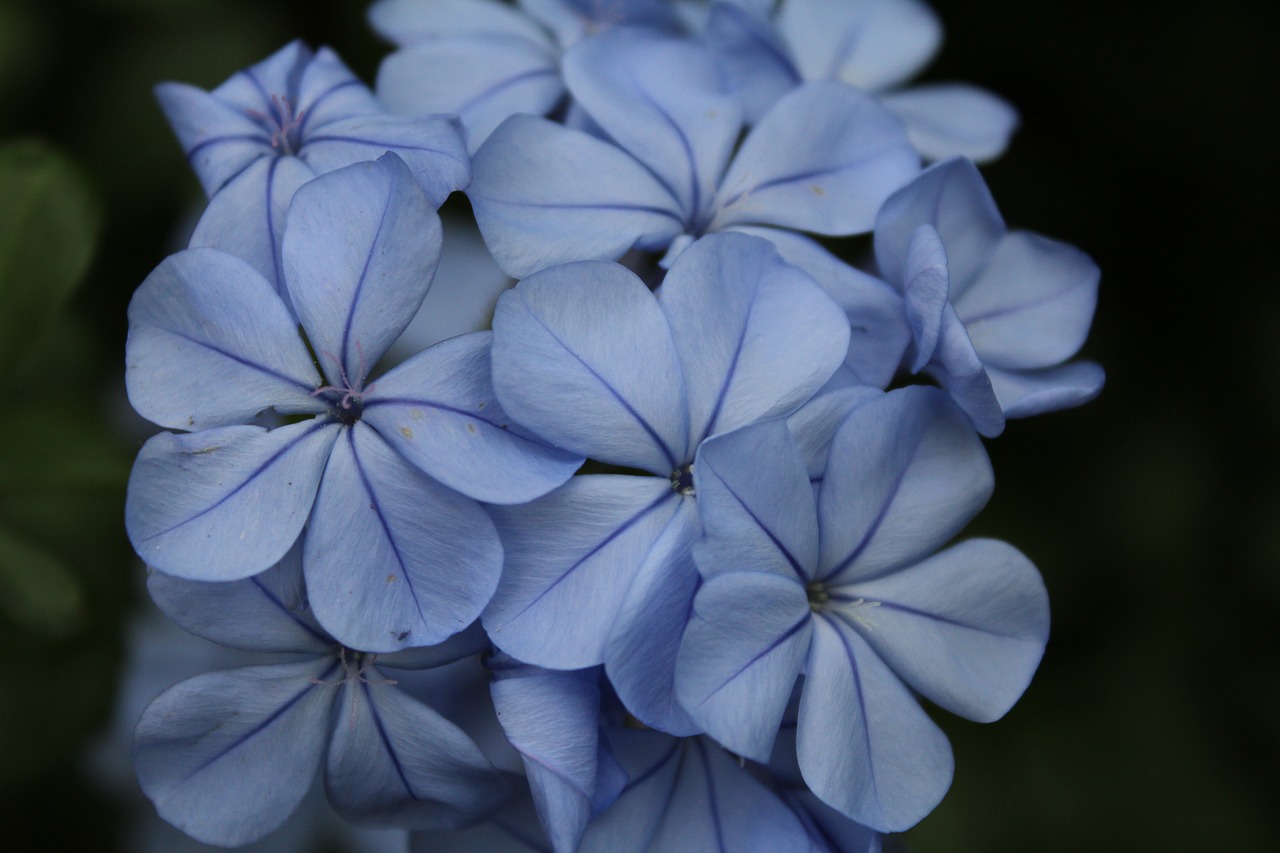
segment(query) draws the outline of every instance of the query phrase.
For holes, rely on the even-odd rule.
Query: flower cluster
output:
[[[1063,243],[1006,228],[972,159],[998,156],[1017,122],[1009,105],[972,85],[904,86],[936,50],[941,28],[919,0],[519,0],[379,0],[369,12],[374,28],[397,44],[371,93],[331,52],[292,44],[210,92],[164,83],[157,95],[210,199],[187,248],[162,262],[139,288],[128,311],[127,386],[135,409],[164,429],[141,449],[129,485],[126,525],[158,607],[188,631],[234,648],[283,654],[282,661],[207,674],[172,686],[146,709],[135,733],[136,772],[161,816],[200,841],[233,846],[263,838],[300,804],[321,767],[327,799],[350,822],[408,829],[412,851],[870,851],[930,813],[951,784],[952,751],[917,699],[979,722],[999,719],[1025,691],[1048,640],[1047,592],[1032,562],[1001,540],[952,541],[990,497],[994,476],[981,439],[999,436],[1008,420],[1084,403],[1102,388],[1100,367],[1072,360],[1091,324],[1099,272],[1086,255]],[[452,191],[465,191],[491,256],[518,283],[500,297],[490,326],[442,341],[388,368],[386,356],[422,307],[448,236],[436,211]],[[875,257],[855,267],[816,240],[869,234]]]

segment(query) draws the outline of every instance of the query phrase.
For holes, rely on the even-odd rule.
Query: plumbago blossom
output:
[[[319,769],[333,809],[356,824],[402,828],[410,851],[878,853],[885,837],[925,818],[951,784],[953,754],[917,697],[975,721],[999,719],[1027,688],[1048,640],[1047,592],[1034,565],[1010,544],[988,538],[949,543],[987,502],[995,479],[983,443],[1011,419],[1081,404],[1101,390],[1102,368],[1074,358],[1093,318],[1098,268],[1073,246],[1006,227],[974,163],[942,154],[995,155],[1013,126],[992,95],[900,90],[938,46],[937,18],[915,0],[737,0],[379,0],[369,18],[399,48],[383,65],[378,88],[393,117],[331,52],[290,45],[210,92],[167,83],[158,94],[211,200],[190,247],[160,263],[131,302],[126,381],[133,406],[164,430],[142,447],[129,486],[125,524],[160,609],[185,629],[223,644],[291,658],[192,678],[166,690],[143,714],[134,736],[137,775],[160,815],[195,838],[231,846],[264,838],[300,803]],[[443,240],[437,208],[451,191],[466,191],[491,257],[449,291],[486,316],[493,263],[520,280],[499,298],[490,324],[418,351],[406,330],[431,287]],[[848,246],[813,239],[868,234],[875,258],[855,266]],[[945,119],[931,139],[903,106],[914,99]],[[963,143],[957,108],[975,110],[969,149]]]

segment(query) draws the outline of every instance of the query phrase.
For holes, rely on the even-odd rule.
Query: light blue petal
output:
[[[882,202],[919,171],[919,157],[908,142],[902,122],[870,96],[838,83],[826,81],[807,84],[780,99],[747,136],[720,184],[720,203],[713,228],[737,224],[759,223],[831,235],[846,235],[871,231]]]
[[[820,388],[843,361],[848,350],[850,327],[838,306],[806,273],[784,262],[769,242],[745,235],[728,233],[705,236],[680,255],[664,280],[658,301],[670,324],[683,369],[690,408],[690,447],[711,435],[731,430],[759,419],[789,414]]]
[[[797,745],[799,761],[806,782],[820,799],[855,821],[883,832],[906,830],[935,808],[950,785],[955,763],[947,739],[923,711],[911,693],[858,634],[842,622],[820,617],[814,620],[813,640],[801,702]]]
[[[364,398],[363,421],[378,430],[383,439],[419,468],[446,485],[477,500],[493,503],[525,503],[563,484],[580,466],[584,458],[546,445],[515,425],[497,402],[492,386],[490,363],[491,332],[480,332],[452,338],[429,348],[377,380],[375,389]]]
[[[993,478],[990,463],[980,441],[961,412],[939,390],[918,386],[897,390],[855,408],[836,433],[818,502],[822,542],[819,579],[838,585],[872,577],[927,555],[952,537],[984,505],[992,492]]]
[[[325,789],[331,803],[340,815],[359,825],[415,828],[452,828],[472,822],[496,808],[509,795],[510,785],[465,733],[428,706],[392,686],[375,667],[369,667],[360,677],[348,678],[335,717],[332,740],[326,762]]]
[[[434,209],[403,162],[392,154],[375,161],[356,164],[320,177],[298,190],[289,211],[283,245],[285,275],[293,305],[331,384],[348,383],[358,386],[384,352],[410,322],[428,291],[441,250],[441,225]]]
[[[1003,237],[987,266],[965,292],[952,300],[977,353],[988,367],[1022,370],[1045,368],[1061,363],[1079,351],[1088,333],[1096,303],[1099,269],[1086,254],[1069,245],[1025,232],[1013,232]]]
[[[345,646],[369,652],[384,652],[437,643],[466,628],[479,615],[496,588],[503,553],[492,523],[476,502],[439,485],[403,460],[371,428],[359,423],[345,430],[336,445],[320,486],[304,546],[304,567],[311,604],[319,622]]]
[[[811,482],[819,483],[824,477],[829,457],[832,438],[853,408],[865,402],[879,398],[883,394],[877,388],[859,385],[851,385],[823,390],[788,418],[787,425],[802,456]]]
[[[510,741],[521,753],[540,819],[557,853],[571,853],[576,849],[588,822],[593,818],[599,748],[600,693],[597,683],[598,671],[559,672],[523,666],[498,669],[491,691],[498,716]]]
[[[575,99],[619,146],[646,165],[677,201],[688,222],[700,221],[711,212],[713,194],[736,142],[742,121],[741,108],[724,91],[712,53],[693,42],[669,38],[638,29],[616,28],[578,43],[564,55],[564,79]]]
[[[941,44],[942,26],[933,11],[919,0],[786,0],[778,15],[778,26],[790,45],[805,79],[837,79],[864,90],[875,91],[900,83],[913,76],[927,64]]]
[[[882,103],[906,123],[910,141],[926,160],[934,161],[956,156],[963,156],[980,163],[995,159],[1003,153],[1019,123],[1018,113],[1007,101],[983,89],[966,84],[948,83],[912,87],[883,95]]]
[[[476,153],[473,163],[474,179],[467,193],[486,242],[502,269],[520,279],[546,267],[575,260],[619,258],[635,244],[663,246],[686,229],[685,214],[662,184],[630,155],[611,144],[542,119],[515,115],[494,131]]]
[[[297,157],[271,157],[259,159],[214,195],[195,227],[189,244],[192,248],[208,247],[232,254],[248,262],[273,285],[284,304],[293,310],[284,280],[280,249],[288,207],[297,189],[316,175],[310,167]]]
[[[404,161],[434,207],[438,208],[451,192],[465,188],[470,181],[470,162],[457,121],[451,117],[431,116],[421,118],[375,115],[339,119],[315,128],[307,138],[302,158],[320,175],[352,164],[375,159],[388,152],[394,153]]]
[[[494,388],[504,410],[529,430],[565,450],[609,464],[640,468],[666,478],[691,458],[685,389],[679,360],[666,315],[642,281],[622,266],[600,262],[580,262],[549,269],[530,277],[500,297],[494,316],[493,371]]]
[[[516,114],[544,115],[550,112],[565,94],[556,53],[540,34],[536,39],[489,34],[428,41],[399,50],[382,60],[375,88],[389,111],[402,115],[457,114],[464,128],[468,152],[474,153],[504,120]]]
[[[1077,406],[1094,399],[1100,392],[1105,381],[1105,372],[1095,362],[1081,361],[1039,371],[1005,371],[990,367],[987,372],[994,392],[1007,418],[1018,418]]]
[[[1034,565],[1014,547],[997,540],[977,539],[964,542],[916,565],[878,579],[837,589],[839,599],[862,603],[836,606],[833,594],[832,610],[849,614],[848,622],[905,683],[943,708],[978,722],[989,722],[1002,717],[1024,692],[1040,661],[1049,633],[1049,605],[1046,589]]]
[[[559,669],[579,669],[604,662],[605,645],[633,578],[681,503],[666,478],[617,475],[578,476],[544,498],[518,507],[491,507],[506,552],[500,584],[482,619],[495,644],[520,660]]]
[[[876,219],[874,240],[876,257],[882,277],[895,287],[902,287],[906,280],[907,257],[911,239],[919,225],[930,224],[937,230],[947,255],[951,298],[956,301],[986,265],[1006,229],[992,197],[976,167],[968,160],[951,159],[932,166],[886,200]]]
[[[914,374],[920,372],[933,356],[938,344],[948,303],[949,283],[946,252],[935,229],[927,223],[917,227],[908,246],[907,261],[903,290],[905,311],[912,331],[915,355],[911,370]]]
[[[690,715],[707,733],[733,752],[756,761],[767,762],[795,682],[808,651],[812,632],[810,608],[802,585],[793,578],[752,571],[724,571],[704,583],[695,597],[693,617],[686,628],[677,663],[676,686],[679,698]]]
[[[299,121],[303,147],[309,147],[313,133],[337,120],[382,114],[384,110],[370,91],[350,70],[332,50],[322,46],[302,70],[295,88],[297,101],[294,105],[295,116]]]
[[[746,122],[755,125],[777,100],[801,83],[801,78],[791,59],[789,49],[779,33],[764,16],[737,3],[713,2],[702,36],[715,55],[735,95],[744,106]]]
[[[292,98],[297,91],[299,82],[306,67],[312,60],[314,54],[302,41],[294,40],[265,59],[246,69],[239,71],[211,92],[213,96],[241,111],[256,111],[260,113],[272,113],[277,108],[272,102],[272,96]]]
[[[322,654],[333,650],[336,644],[319,626],[310,612],[302,577],[300,544],[295,544],[281,561],[263,573],[238,581],[208,582],[185,580],[154,571],[148,575],[147,586],[152,599],[164,614],[188,632],[226,646],[252,651]]]
[[[314,420],[268,430],[253,426],[230,426],[187,435],[161,433],[149,439],[138,455],[129,482],[125,514],[126,529],[137,553],[148,565],[167,573],[195,580],[232,581],[255,575],[281,560],[300,533],[310,511],[325,464],[340,429],[336,423]]]
[[[651,548],[634,576],[610,634],[605,651],[605,668],[618,696],[633,716],[650,727],[678,735],[696,734],[699,729],[680,706],[675,694],[675,668],[680,639],[691,612],[699,577],[689,552],[701,531],[695,500],[682,499],[664,529],[654,537]]]
[[[777,419],[753,425],[709,440],[700,447],[694,473],[698,507],[706,536],[695,546],[694,555],[701,573],[706,578],[733,571],[767,572],[802,586],[812,578],[818,559],[818,525],[813,493],[805,463],[785,421]]]
[[[925,371],[949,392],[956,403],[969,417],[977,431],[985,437],[993,438],[1001,434],[1005,426],[1005,417],[995,393],[989,373],[973,346],[963,325],[956,315],[953,307],[949,305],[944,308],[938,347]]]
[[[258,839],[281,825],[306,795],[321,759],[327,739],[340,668],[337,660],[327,656],[294,663],[242,668],[203,675],[177,684],[153,701],[140,718],[134,739],[134,759],[140,785],[164,819],[203,843],[238,847]]]
[[[270,406],[282,413],[322,412],[326,406],[311,394],[320,380],[289,313],[266,280],[245,262],[223,253],[207,249],[192,249],[165,258],[136,291],[129,307],[130,334],[126,346],[126,385],[131,403],[140,414],[158,424],[173,429],[196,430],[248,421]]]
[[[863,272],[837,258],[811,238],[791,231],[767,227],[736,226],[733,230],[762,237],[774,243],[784,260],[808,272],[843,309],[851,327],[849,348],[842,371],[856,383],[883,389],[889,385],[898,369],[911,336],[904,313],[903,298],[899,290],[876,277]]]
[[[567,47],[586,37],[617,25],[640,26],[655,30],[678,31],[676,14],[666,0],[518,0],[521,8],[552,31],[561,45]]]
[[[211,197],[222,187],[260,158],[275,156],[269,133],[257,122],[240,110],[191,85],[179,83],[162,83],[155,87],[155,95],[204,191]]]
[[[491,0],[377,0],[368,10],[369,22],[373,29],[388,40],[401,45],[436,39],[451,40],[460,37],[479,35],[509,36],[544,42],[550,48],[550,41],[540,26],[527,15],[505,4]]]

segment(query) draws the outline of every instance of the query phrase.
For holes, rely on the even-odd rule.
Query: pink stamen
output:
[[[293,106],[287,97],[279,95],[271,95],[271,101],[280,117],[278,121],[274,116],[254,110],[245,110],[248,115],[272,128],[270,141],[273,148],[281,148],[285,154],[289,155],[293,154],[289,142],[289,134],[300,127],[306,113],[305,109],[294,114]]]

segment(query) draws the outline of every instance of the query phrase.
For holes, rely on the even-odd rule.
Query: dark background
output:
[[[924,79],[965,79],[999,92],[1019,107],[1024,123],[1006,157],[983,171],[1008,222],[1074,243],[1091,253],[1104,271],[1098,314],[1084,355],[1105,365],[1109,381],[1100,399],[1085,408],[1015,423],[989,447],[997,475],[996,497],[969,532],[1010,539],[1041,567],[1053,600],[1054,630],[1042,668],[1023,700],[999,723],[984,727],[938,714],[956,749],[957,779],[942,806],[906,837],[918,853],[1113,850],[1280,850],[1279,725],[1280,490],[1275,482],[1280,365],[1275,247],[1262,219],[1277,193],[1274,122],[1277,34],[1261,3],[1228,0],[1151,5],[1061,0],[972,0],[939,7],[948,41]],[[363,2],[258,2],[254,0],[0,0],[0,141],[39,139],[73,159],[102,212],[93,266],[66,313],[0,382],[0,466],[28,457],[50,467],[92,448],[97,468],[20,482],[0,471],[0,520],[60,561],[74,585],[72,615],[53,626],[28,624],[10,607],[0,606],[0,834],[7,849],[113,850],[123,821],[117,793],[96,789],[83,774],[83,745],[109,721],[126,615],[138,606],[138,573],[121,530],[124,479],[138,443],[120,403],[126,304],[133,289],[169,250],[172,230],[200,195],[149,91],[156,81],[174,79],[211,87],[295,37],[332,46],[370,83],[385,49],[366,29]]]

